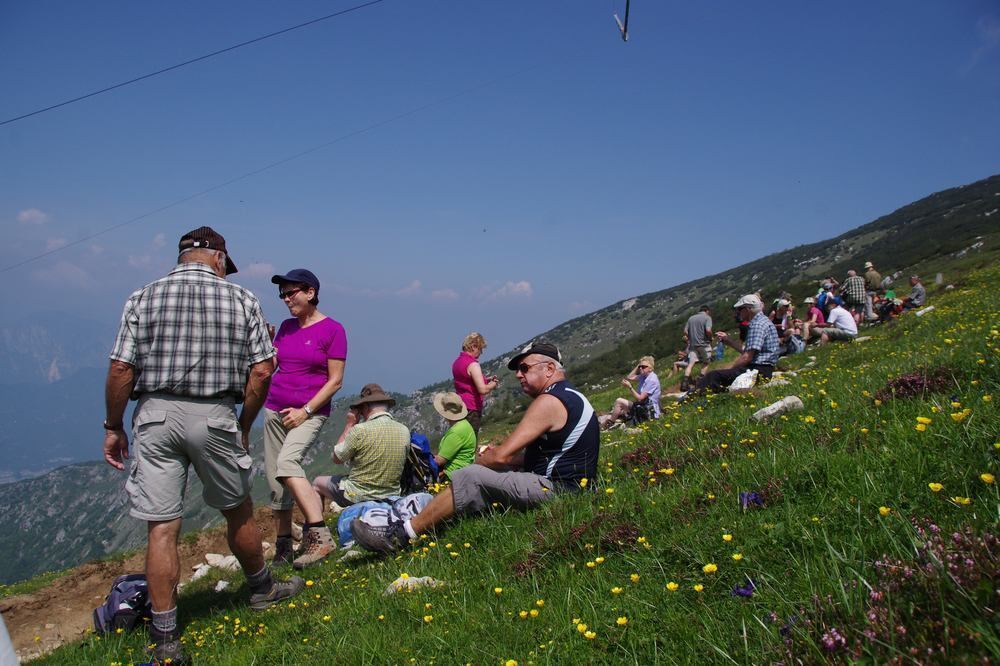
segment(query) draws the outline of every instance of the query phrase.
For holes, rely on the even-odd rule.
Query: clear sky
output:
[[[268,279],[272,273],[307,266],[322,280],[320,309],[344,323],[349,336],[348,387],[372,381],[403,391],[446,377],[463,335],[479,329],[495,355],[575,315],[735,265],[779,249],[836,235],[934,191],[1000,172],[1000,5],[993,1],[695,2],[633,1],[629,43],[620,41],[612,16],[625,0],[506,2],[387,0],[381,3],[62,108],[0,127],[0,269],[151,212],[136,222],[4,273],[0,317],[30,317],[42,309],[107,321],[110,337],[128,293],[170,270],[180,234],[207,223],[225,235],[240,272],[233,278],[258,293],[270,320],[288,316]],[[0,4],[0,121],[356,4],[349,2],[10,2]],[[159,212],[162,207],[324,143],[326,147]]]

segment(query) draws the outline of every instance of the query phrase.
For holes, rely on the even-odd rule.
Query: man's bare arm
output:
[[[272,360],[268,359],[251,366],[246,386],[244,392],[244,400],[239,419],[240,428],[242,432],[244,447],[249,451],[249,433],[254,421],[263,405],[266,398],[274,368]]]
[[[128,458],[128,437],[124,430],[124,412],[135,382],[135,374],[133,365],[117,360],[112,360],[109,366],[106,382],[105,392],[106,410],[106,423],[116,429],[106,430],[103,448],[106,462],[119,470],[124,470],[123,460]]]
[[[543,433],[557,430],[565,425],[568,415],[566,408],[560,400],[550,395],[541,395],[532,402],[521,421],[504,442],[497,447],[488,449],[475,461],[480,465],[497,469],[503,469],[516,462],[526,447]]]

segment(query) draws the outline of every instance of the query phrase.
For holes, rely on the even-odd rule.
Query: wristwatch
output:
[[[308,404],[305,404],[302,409],[306,412],[306,414],[310,417],[314,414],[313,410],[310,408]]]
[[[103,423],[104,429],[108,431],[118,431],[123,430],[123,424],[119,423],[116,425],[110,424],[106,418]]]

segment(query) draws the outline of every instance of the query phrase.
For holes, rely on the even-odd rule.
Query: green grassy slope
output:
[[[185,642],[200,664],[366,663],[758,663],[859,658],[880,664],[891,660],[957,663],[1000,657],[1000,632],[995,611],[1000,549],[997,532],[1000,428],[995,399],[1000,399],[1000,323],[991,287],[1000,281],[1000,267],[992,265],[963,277],[954,291],[932,293],[935,310],[923,318],[909,314],[895,326],[873,329],[869,342],[820,348],[816,366],[806,368],[807,354],[784,363],[799,372],[788,386],[764,388],[745,396],[725,395],[669,407],[661,421],[633,433],[616,432],[604,437],[600,474],[587,492],[561,498],[536,511],[462,520],[394,558],[324,563],[309,571],[308,594],[261,614],[251,613],[238,575],[232,592],[213,593],[211,579],[186,587],[181,602]],[[43,660],[46,664],[142,662],[142,635],[123,635],[66,646]],[[803,398],[806,410],[761,424],[748,419],[753,410],[792,392]],[[888,381],[921,369],[931,369],[932,389],[905,398],[886,391]],[[403,573],[443,580],[444,587],[387,597],[381,591]],[[594,396],[595,404],[611,400],[612,390]],[[898,382],[900,390],[912,389],[917,379]]]

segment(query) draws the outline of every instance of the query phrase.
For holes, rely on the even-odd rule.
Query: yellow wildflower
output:
[[[732,534],[725,533],[722,536],[723,541],[728,542],[732,542],[733,538]]]
[[[622,588],[618,587],[614,587],[610,590],[612,594],[617,595],[621,593],[622,592]]]
[[[972,502],[971,498],[967,497],[956,496],[951,498],[954,503],[961,505],[968,505]]]
[[[588,479],[586,478],[582,478],[579,483],[580,487],[585,489],[588,483]]]
[[[709,574],[716,572],[718,568],[716,564],[712,563],[709,563],[703,566],[703,572]]]
[[[932,491],[936,493],[941,491],[943,489],[943,485],[939,483],[933,482],[932,482],[928,484],[928,486]]]
[[[588,628],[586,624],[582,623],[578,623],[576,628],[578,632],[582,634],[586,632]]]
[[[632,573],[630,576],[630,581],[633,583],[637,583],[640,579],[640,575],[636,573]]]
[[[919,423],[915,426],[915,430],[919,432],[923,432],[926,431],[927,427],[924,423]]]
[[[584,633],[584,637],[589,640],[592,640],[596,638],[596,633],[592,631],[587,631]]]
[[[671,581],[666,584],[666,589],[673,592],[679,589],[679,585],[675,582]]]
[[[740,553],[735,553],[731,556],[734,561],[739,561],[743,559],[743,555]]]
[[[433,621],[433,619],[434,619],[432,615],[426,615],[422,618],[425,623],[429,623]]]
[[[694,591],[698,592],[702,592],[704,588],[705,587],[701,584],[697,584],[693,586]]]
[[[988,484],[992,484],[995,482],[995,478],[993,474],[987,473],[982,473],[979,478],[985,483]]]
[[[495,587],[493,591],[494,591],[495,594],[499,595],[503,592],[503,588],[501,587]]]
[[[879,509],[879,514],[884,517],[888,516],[892,512],[891,508],[884,506],[880,506]]]
[[[617,618],[616,623],[619,626],[623,626],[627,625],[628,621],[627,617],[623,616]]]

